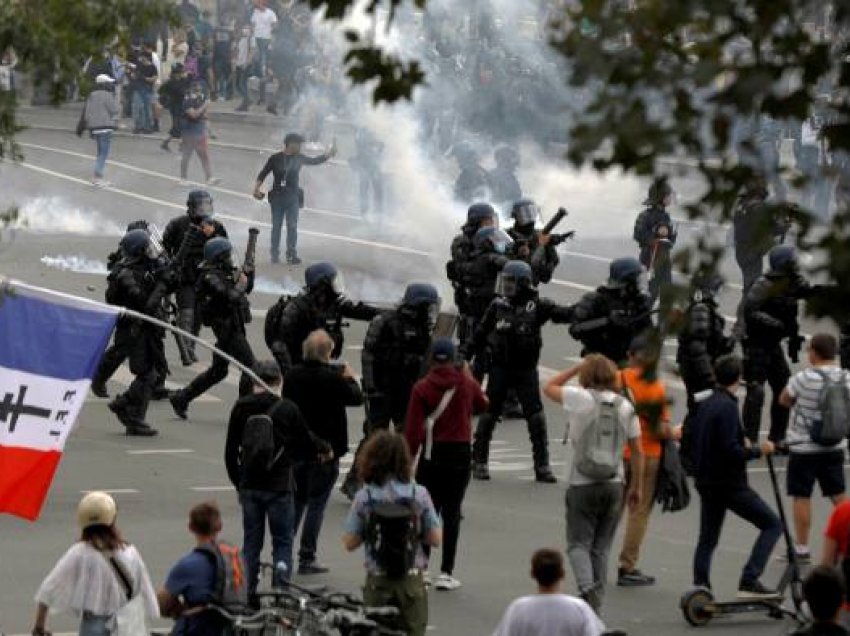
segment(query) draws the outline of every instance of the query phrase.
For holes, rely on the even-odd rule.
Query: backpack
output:
[[[605,481],[615,477],[622,462],[623,450],[626,440],[625,424],[621,422],[620,409],[626,398],[617,395],[611,400],[604,400],[594,391],[592,394],[596,403],[596,415],[576,444],[574,460],[575,469],[582,475],[595,481]]]
[[[274,430],[274,423],[270,413],[250,416],[247,420],[242,434],[241,447],[241,460],[242,474],[261,475],[268,472],[284,453],[284,448],[282,444],[276,449]]]
[[[838,381],[834,381],[827,372],[814,368],[814,372],[822,378],[822,386],[818,399],[819,409],[821,418],[812,422],[810,433],[812,441],[823,446],[835,446],[850,435],[850,389],[847,385],[847,373],[842,370]]]
[[[280,325],[283,313],[292,296],[282,295],[275,303],[272,307],[268,309],[264,325],[264,338],[267,346],[271,349],[274,342],[278,339],[280,331]]]
[[[244,610],[247,604],[248,588],[247,571],[239,548],[223,542],[214,542],[197,546],[194,551],[207,555],[215,564],[216,576],[210,602],[225,609],[238,610]]]
[[[420,523],[421,509],[415,498],[417,488],[414,484],[412,496],[398,498],[393,501],[373,501],[371,492],[367,489],[369,515],[367,523],[365,539],[378,566],[386,577],[393,580],[403,579],[415,565],[416,553],[421,540],[421,527]]]

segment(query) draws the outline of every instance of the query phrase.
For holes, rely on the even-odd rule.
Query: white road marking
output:
[[[141,491],[134,489],[98,489],[96,490],[84,490],[80,491],[80,494],[88,494],[92,492],[104,492],[108,494],[139,494]]]
[[[223,485],[219,486],[199,486],[191,487],[190,490],[197,492],[230,492],[235,490],[232,485]]]
[[[125,452],[129,455],[154,455],[161,454],[165,455],[170,454],[187,454],[196,452],[192,449],[142,449],[140,450],[128,450]]]

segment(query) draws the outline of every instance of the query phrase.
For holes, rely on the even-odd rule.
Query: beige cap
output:
[[[86,494],[81,500],[78,506],[77,515],[78,524],[82,530],[94,525],[103,525],[110,526],[114,524],[117,514],[117,508],[114,499],[107,493],[98,491],[94,491]]]

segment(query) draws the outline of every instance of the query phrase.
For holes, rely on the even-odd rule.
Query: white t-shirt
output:
[[[578,386],[564,386],[562,394],[562,405],[567,414],[567,433],[564,437],[574,444],[579,441],[584,433],[597,416],[597,407],[594,393],[599,394],[603,400],[614,400],[619,395],[611,391],[594,392]],[[639,420],[631,404],[627,399],[623,399],[620,408],[620,422],[624,422],[626,427],[626,437],[629,441],[640,437],[640,427]],[[569,485],[583,485],[597,482],[574,470],[573,453],[570,453],[566,476]],[[609,481],[624,482],[624,469],[621,462],[616,476]]]
[[[793,453],[819,453],[847,449],[847,439],[834,446],[822,446],[811,441],[810,432],[812,423],[821,418],[819,401],[824,379],[810,367],[795,374],[790,380],[787,387],[789,395],[796,400],[791,416],[790,424],[787,435],[787,441],[792,443],[789,450]],[[822,372],[827,374],[833,382],[838,382],[842,374],[850,387],[850,373],[843,371],[840,367],[832,365],[825,365],[817,368]]]
[[[518,598],[510,604],[492,636],[599,636],[606,628],[586,602],[580,599],[563,594],[538,594]]]
[[[88,611],[98,615],[112,615],[127,602],[126,593],[106,555],[85,542],[77,542],[68,549],[42,583],[35,597],[36,602],[45,603],[53,612],[72,611],[77,613]],[[146,567],[135,547],[129,544],[114,554],[116,558],[132,580],[133,596],[141,595],[148,618],[159,618],[158,601]]]
[[[276,14],[271,8],[255,8],[251,17],[251,21],[254,31],[254,38],[270,40],[272,36],[272,30],[274,26],[278,21]]]

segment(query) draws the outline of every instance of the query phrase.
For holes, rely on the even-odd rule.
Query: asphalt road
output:
[[[127,538],[138,546],[158,586],[171,566],[192,544],[184,525],[187,509],[200,499],[215,498],[224,509],[224,538],[240,542],[240,512],[222,463],[226,417],[237,394],[238,374],[229,378],[191,406],[189,422],[178,421],[167,404],[153,403],[148,418],[161,432],[153,439],[127,438],[103,400],[91,397],[82,412],[40,520],[32,524],[10,517],[0,517],[0,633],[28,633],[33,613],[32,597],[43,577],[76,536],[74,510],[83,490],[112,490],[120,506],[119,523]],[[0,252],[0,274],[70,293],[102,300],[105,283],[104,262],[129,221],[145,217],[162,224],[182,211],[188,187],[178,185],[176,157],[160,152],[156,139],[116,136],[108,176],[114,187],[99,191],[88,185],[94,142],[72,136],[73,112],[29,109],[22,114],[32,128],[20,134],[23,164],[0,163],[0,206],[18,203],[29,225],[4,234]],[[549,486],[533,483],[529,442],[523,422],[506,421],[497,428],[492,460],[493,482],[470,485],[456,573],[465,585],[454,593],[430,592],[432,631],[452,636],[490,633],[510,600],[533,589],[527,574],[530,552],[543,545],[564,547],[564,484]],[[364,219],[356,210],[356,186],[344,159],[329,166],[304,170],[309,209],[302,214],[300,251],[306,263],[331,259],[344,271],[351,297],[384,302],[397,301],[406,282],[420,280],[442,281],[443,262],[462,212],[446,210],[439,219],[422,212],[417,199],[404,194],[421,192],[419,178],[397,173],[388,217]],[[261,315],[283,290],[300,286],[304,268],[271,265],[267,257],[268,208],[247,196],[257,171],[282,130],[225,122],[214,124],[219,139],[212,147],[215,172],[225,180],[212,190],[218,214],[241,246],[251,224],[261,228],[258,288],[251,303],[259,315],[249,327],[254,351],[264,356]],[[661,636],[689,632],[678,609],[678,599],[690,583],[690,565],[698,528],[698,505],[694,502],[686,511],[672,515],[654,512],[641,560],[642,569],[658,577],[655,587],[635,589],[610,588],[603,619],[634,634]],[[629,238],[639,196],[634,182],[563,173],[565,182],[579,184],[570,204],[584,213],[569,220],[580,230],[578,240],[565,247],[555,280],[542,293],[565,304],[604,281],[609,258],[634,252]],[[336,492],[330,502],[320,547],[320,558],[333,569],[329,575],[315,579],[343,589],[356,590],[363,578],[362,557],[344,553],[338,539],[348,502]],[[755,535],[752,528],[730,517],[715,558],[713,579],[717,591],[734,594],[740,569]],[[576,361],[579,348],[562,327],[547,327],[540,371],[543,377]],[[758,634],[783,634],[783,626],[769,619],[750,617],[734,621],[718,620],[702,631]],[[565,421],[557,408],[547,405],[553,467],[562,475],[566,449],[559,443]],[[345,357],[357,368],[365,325],[355,322],[348,330]],[[187,384],[199,369],[181,368],[172,341],[167,346],[174,386]],[[737,270],[725,263],[732,284],[722,295],[723,313],[733,316],[739,295]],[[813,549],[817,554],[828,505],[816,500]],[[753,485],[773,502],[763,462],[752,467]],[[682,418],[684,396],[680,382],[670,375],[675,420]],[[682,225],[683,243],[709,231],[723,238],[719,229]],[[354,408],[349,417],[352,444],[358,440],[363,413]],[[113,395],[130,383],[129,371],[123,367],[109,385]],[[51,620],[55,631],[73,631],[74,619],[60,615]],[[778,578],[782,564],[773,561],[764,579]],[[621,536],[617,536],[611,561],[613,578]],[[820,326],[804,320],[804,330],[810,333]],[[671,363],[675,350],[669,345],[664,353]],[[348,139],[340,137],[343,157]],[[684,179],[681,190],[695,187]]]

